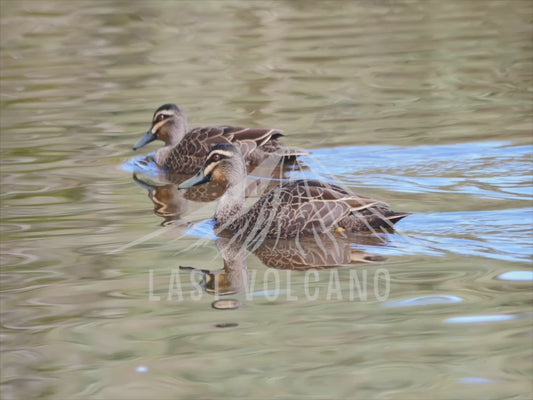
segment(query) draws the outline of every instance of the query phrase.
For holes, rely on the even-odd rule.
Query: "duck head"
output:
[[[162,140],[167,146],[169,145],[173,146],[180,142],[188,131],[188,125],[186,116],[182,109],[175,104],[164,104],[157,109],[154,114],[152,120],[152,125],[145,135],[133,146],[133,150],[136,150],[155,140]]]
[[[178,189],[186,189],[212,181],[216,182],[225,188],[238,185],[246,180],[246,168],[244,159],[239,148],[228,143],[214,145],[210,151],[203,166],[196,175],[178,185]]]

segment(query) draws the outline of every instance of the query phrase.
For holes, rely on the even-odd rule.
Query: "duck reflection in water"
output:
[[[219,296],[227,296],[245,292],[248,293],[249,277],[247,263],[248,257],[253,254],[267,267],[283,270],[321,270],[337,268],[350,268],[362,265],[385,261],[384,257],[353,248],[357,245],[369,245],[378,246],[386,244],[386,240],[383,236],[371,235],[360,235],[349,238],[334,234],[324,234],[318,236],[280,240],[267,239],[259,243],[245,243],[236,241],[232,238],[221,237],[216,240],[216,244],[223,262],[223,269],[213,270],[200,269],[187,266],[180,266],[181,270],[202,275],[200,284],[203,290],[210,295]],[[237,308],[243,305],[237,300],[218,302],[217,308]]]

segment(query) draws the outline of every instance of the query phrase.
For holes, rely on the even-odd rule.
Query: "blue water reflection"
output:
[[[459,254],[485,257],[513,261],[530,261],[532,254],[530,230],[533,209],[529,208],[517,209],[482,211],[471,211],[448,213],[420,214],[414,214],[400,223],[399,228],[407,234],[396,237],[396,242],[402,242],[406,248],[409,243],[415,243],[432,248]]]
[[[533,199],[531,167],[533,147],[523,145],[515,145],[505,142],[479,142],[444,145],[407,147],[395,146],[380,146],[346,147],[313,150],[312,156],[304,158],[309,170],[303,173],[296,171],[292,174],[294,178],[305,176],[318,176],[324,179],[337,179],[348,185],[375,187],[404,192],[468,193],[479,197],[529,200]]]
[[[499,275],[499,279],[503,280],[512,281],[522,281],[529,282],[533,281],[533,271],[510,271]]]
[[[478,377],[465,377],[460,379],[461,382],[467,384],[482,384],[493,383],[497,383],[497,381],[488,378]]]
[[[463,316],[448,318],[443,322],[450,323],[476,323],[497,322],[506,321],[518,318],[518,316],[514,315],[503,314],[501,315],[481,315]]]
[[[388,307],[400,307],[421,306],[439,304],[450,304],[459,303],[464,301],[463,299],[457,296],[451,295],[429,295],[427,296],[420,296],[407,299],[386,302],[384,305]]]

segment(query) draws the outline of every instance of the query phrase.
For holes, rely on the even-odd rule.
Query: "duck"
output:
[[[354,193],[332,183],[306,179],[283,181],[260,197],[251,207],[245,209],[246,165],[241,149],[230,143],[222,143],[212,147],[202,167],[196,174],[179,185],[177,189],[187,189],[213,181],[219,183],[224,190],[216,207],[214,219],[216,234],[229,235],[247,241],[270,239],[284,239],[328,233],[363,232],[376,232],[376,230],[390,230],[396,222],[411,214],[392,211],[387,203]]]
[[[145,135],[133,146],[133,150],[138,150],[154,140],[161,140],[166,144],[155,153],[155,162],[162,170],[170,173],[193,174],[201,167],[209,150],[213,145],[223,143],[233,143],[239,147],[249,167],[256,166],[270,156],[275,156],[292,159],[307,152],[287,148],[278,138],[284,136],[282,131],[278,129],[229,126],[213,126],[196,128],[189,130],[187,118],[183,109],[175,104],[163,104],[154,113],[151,126]]]

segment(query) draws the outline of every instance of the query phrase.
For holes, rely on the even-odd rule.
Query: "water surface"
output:
[[[531,398],[532,201],[532,5],[530,1],[310,2],[87,2],[42,1],[2,1],[0,21],[1,132],[2,324],[1,388],[3,398],[288,398],[426,398],[429,391],[433,398]],[[412,212],[383,243],[355,241],[352,249],[385,257],[387,261],[313,273],[269,268],[254,254],[246,259],[250,290],[229,295],[243,306],[235,310],[217,310],[211,306],[216,297],[201,289],[200,276],[178,266],[218,271],[224,264],[209,229],[214,203],[190,203],[178,222],[164,227],[165,218],[156,214],[146,188],[136,184],[127,165],[135,155],[130,148],[148,127],[154,109],[166,102],[178,102],[186,111],[193,126],[212,123],[283,128],[288,144],[313,151],[301,160],[307,169],[288,171],[290,178],[313,174],[390,203],[393,209]],[[366,275],[367,294],[349,289],[355,277],[362,283]]]

